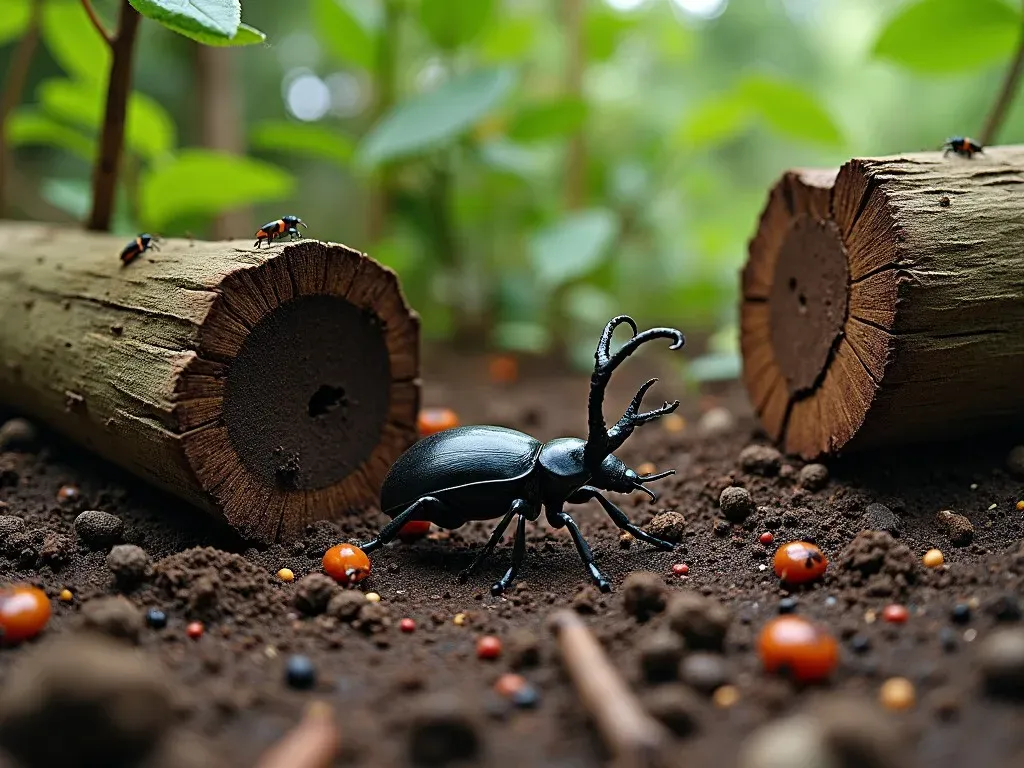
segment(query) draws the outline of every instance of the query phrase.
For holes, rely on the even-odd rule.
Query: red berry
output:
[[[683,563],[677,563],[672,566],[671,571],[676,575],[682,576],[688,574],[689,568],[687,564]]]
[[[194,640],[197,640],[203,636],[205,627],[201,622],[195,621],[188,624],[186,628],[186,633],[188,637]]]
[[[496,383],[503,384],[512,383],[516,381],[518,377],[518,364],[516,358],[509,355],[500,355],[491,358],[488,365],[488,371],[490,380]]]
[[[0,641],[4,644],[15,644],[34,637],[44,629],[50,618],[52,610],[50,601],[44,591],[32,586],[20,585],[0,590]]]
[[[883,609],[882,614],[882,618],[886,621],[892,623],[903,623],[907,621],[909,617],[909,613],[908,609],[901,605],[895,604],[890,604]]]
[[[500,695],[507,698],[512,696],[527,685],[527,681],[520,675],[511,673],[507,673],[500,676],[494,684],[494,690]]]
[[[420,521],[412,521],[404,525],[397,534],[399,539],[406,542],[415,540],[424,536],[430,531],[431,525],[429,521],[422,520]]]
[[[760,535],[759,539],[760,543],[767,546],[773,543],[774,537],[772,533],[769,532],[765,532]]]
[[[769,672],[785,672],[798,682],[809,683],[824,680],[832,673],[838,661],[838,646],[836,640],[823,629],[801,617],[793,615],[784,615],[772,620],[763,628],[758,641],[758,652],[765,670]]]
[[[407,633],[411,633],[415,631],[416,627],[415,621],[410,618],[403,618],[400,622],[399,627],[402,632]]]
[[[794,541],[782,545],[776,552],[774,558],[774,569],[777,576],[784,581],[793,584],[805,583],[817,579],[823,575],[827,567],[828,562],[819,547],[811,543],[802,541]]]
[[[343,585],[360,582],[370,574],[370,561],[366,554],[353,544],[341,544],[328,549],[322,560],[323,569],[330,576]]]
[[[478,639],[476,649],[478,658],[485,660],[492,660],[496,659],[501,655],[502,649],[501,641],[496,637],[492,636],[484,636]]]

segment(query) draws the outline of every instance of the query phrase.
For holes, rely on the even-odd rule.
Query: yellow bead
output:
[[[677,433],[681,432],[685,429],[686,423],[685,419],[682,416],[672,413],[665,416],[661,419],[661,424],[666,431],[673,433]]]
[[[735,705],[740,699],[740,693],[737,687],[730,685],[723,685],[715,690],[712,697],[715,706],[722,708],[729,708]]]
[[[59,599],[64,602],[71,602],[73,599],[73,593],[67,589],[63,589],[59,595]]]
[[[916,694],[914,686],[907,678],[895,677],[885,681],[881,687],[879,694],[880,703],[887,709],[901,711],[913,708],[916,702]]]
[[[1021,500],[1016,503],[1016,509],[1019,511],[1024,511],[1024,500]]]
[[[465,613],[457,613],[453,619],[453,623],[458,626],[462,626],[465,624],[467,617]]]
[[[944,564],[944,557],[942,552],[937,549],[931,549],[925,553],[922,559],[924,566],[928,568],[938,568]]]
[[[374,592],[370,592],[365,595],[365,599],[369,602],[374,603],[378,603],[381,601],[381,597],[378,593]]]
[[[294,581],[295,577],[294,573],[291,569],[285,568],[281,568],[277,573],[278,578],[285,582],[290,582]]]

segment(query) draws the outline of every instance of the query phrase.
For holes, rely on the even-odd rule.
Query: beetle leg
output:
[[[609,592],[611,587],[610,583],[603,575],[594,563],[594,558],[589,546],[583,537],[576,523],[569,514],[562,510],[554,516],[568,528],[578,552],[596,586],[603,592]]]
[[[525,557],[526,519],[525,514],[519,514],[511,565],[504,575],[491,588],[491,595],[497,596],[504,592],[515,577]],[[524,504],[522,500],[516,500]]]
[[[504,534],[513,516],[521,513],[526,502],[521,499],[516,499],[493,532],[487,543],[470,566],[459,574],[458,580],[463,583],[475,572],[486,558],[492,553]]]
[[[404,525],[417,517],[424,505],[444,505],[437,497],[425,496],[417,500],[383,527],[377,536],[364,544],[357,545],[367,554],[381,547],[394,539]]]
[[[628,532],[636,538],[666,551],[672,551],[676,548],[672,543],[656,537],[646,532],[631,522],[624,512],[602,495],[598,489],[588,486],[584,486],[567,499],[571,503],[582,503],[591,499],[596,499],[611,519],[619,528]]]

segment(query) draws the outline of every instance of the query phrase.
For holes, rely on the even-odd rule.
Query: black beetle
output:
[[[158,238],[147,233],[142,233],[126,245],[120,254],[120,259],[125,267],[149,249],[159,250],[157,244]]]
[[[601,490],[629,493],[639,489],[656,501],[657,496],[642,484],[674,474],[674,470],[641,476],[612,454],[637,427],[676,410],[679,400],[648,412],[640,412],[641,400],[658,379],[648,380],[637,392],[620,421],[607,430],[603,414],[604,392],[614,370],[642,344],[661,338],[672,339],[671,349],[680,349],[686,341],[679,330],[658,327],[639,334],[635,321],[624,315],[613,318],[605,328],[596,350],[588,407],[588,439],[559,438],[544,444],[522,432],[495,426],[462,426],[434,434],[414,444],[392,465],[381,489],[381,509],[392,519],[375,538],[360,546],[368,554],[392,540],[407,522],[425,519],[443,528],[454,529],[469,521],[492,519],[505,512],[489,540],[470,567],[459,576],[462,581],[472,574],[495,548],[513,518],[518,516],[511,566],[491,590],[496,596],[505,590],[518,571],[525,555],[525,523],[537,520],[543,505],[548,523],[555,528],[567,527],[592,580],[604,592],[611,587],[594,563],[593,555],[574,520],[563,508],[565,503],[576,504],[596,499],[617,526],[637,538],[665,550],[673,550],[673,544],[657,538],[632,524],[624,513],[602,495]],[[623,324],[630,325],[634,336],[612,355],[611,342],[615,328]]]
[[[945,148],[944,155],[945,156],[952,152],[960,156],[970,159],[974,154],[983,153],[984,147],[969,137],[956,136],[949,139],[944,143],[943,147]]]

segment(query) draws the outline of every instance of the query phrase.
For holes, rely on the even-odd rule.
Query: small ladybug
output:
[[[159,250],[156,244],[158,239],[149,234],[144,233],[139,235],[132,241],[126,245],[120,254],[120,258],[124,266],[126,266],[150,249]]]
[[[983,153],[983,146],[968,137],[963,137],[957,136],[947,140],[944,145],[945,149],[944,156],[947,156],[951,151],[960,156],[970,159],[976,154]]]
[[[254,246],[259,248],[265,239],[270,244],[273,240],[288,234],[293,240],[301,236],[297,228],[299,226],[308,227],[299,217],[289,215],[263,225],[256,233],[256,241]]]

